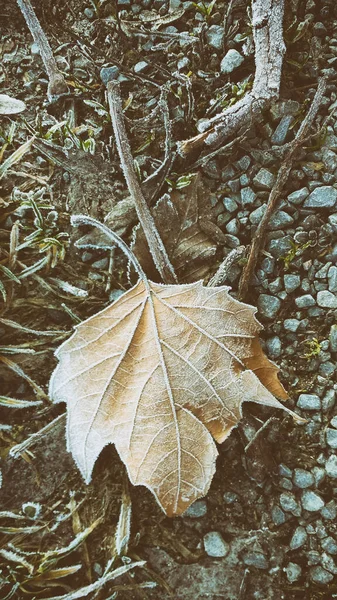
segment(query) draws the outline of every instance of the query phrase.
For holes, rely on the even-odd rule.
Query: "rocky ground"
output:
[[[158,100],[164,89],[172,127],[172,145],[201,131],[206,120],[235,102],[253,86],[254,61],[249,14],[245,1],[198,3],[176,0],[108,1],[61,0],[34,4],[71,94],[51,105],[46,99],[47,78],[37,49],[14,2],[0,9],[2,22],[0,90],[24,101],[28,107],[22,115],[1,118],[0,163],[0,303],[0,388],[5,397],[41,403],[18,409],[4,404],[1,430],[3,469],[1,532],[2,598],[79,597],[70,594],[100,578],[114,550],[114,538],[125,481],[121,462],[111,446],[105,449],[97,463],[92,484],[85,486],[65,448],[63,421],[52,429],[33,446],[14,459],[9,449],[54,420],[65,408],[50,405],[45,392],[55,363],[53,352],[69,334],[73,325],[108,305],[130,286],[125,258],[100,246],[76,249],[69,216],[82,211],[107,222],[130,243],[136,221],[114,146],[104,86],[108,77],[121,80],[127,126],[140,180],[144,181],[159,166],[164,154],[165,130]],[[201,214],[210,219],[216,237],[209,237],[210,256],[196,263],[207,280],[230,250],[249,244],[263,214],[287,145],[294,137],[313,99],[319,74],[327,76],[327,87],[312,136],[306,141],[291,172],[279,208],[270,221],[265,247],[246,301],[258,307],[258,315],[265,328],[262,337],[267,355],[281,367],[280,376],[290,395],[288,406],[307,419],[306,425],[295,425],[290,417],[256,406],[245,407],[243,423],[220,448],[216,474],[207,498],[196,502],[181,518],[166,519],[146,488],[131,488],[132,524],[128,555],[115,558],[116,568],[139,559],[148,562],[86,597],[103,599],[114,598],[200,600],[332,599],[337,596],[337,414],[336,410],[337,306],[337,128],[334,112],[337,108],[337,11],[334,1],[294,0],[287,2],[284,33],[287,50],[282,77],[281,98],[238,142],[198,167],[198,156],[173,158],[161,193],[188,193],[191,174],[200,172],[204,193]],[[62,579],[36,577],[46,552],[63,546],[101,517],[83,545],[58,557],[57,568],[82,565]],[[38,139],[20,159],[6,168],[5,161],[34,134]],[[230,270],[228,282],[236,293],[243,262],[239,259]],[[253,443],[247,447],[263,423],[268,422]],[[190,268],[181,271],[184,281],[191,276]]]

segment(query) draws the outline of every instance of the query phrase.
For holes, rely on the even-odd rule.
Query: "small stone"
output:
[[[275,525],[279,526],[285,523],[286,519],[285,515],[281,508],[277,506],[274,506],[271,511],[271,513],[272,519]]]
[[[326,570],[335,575],[337,574],[337,566],[335,563],[334,559],[325,552],[323,552],[321,562],[322,565]]]
[[[247,155],[246,155],[242,157],[235,163],[238,169],[243,171],[247,171],[251,163],[251,158]]]
[[[95,14],[93,9],[88,7],[84,9],[84,15],[90,20],[94,18],[94,14]]]
[[[302,489],[310,487],[314,485],[315,481],[313,476],[310,472],[300,468],[296,468],[294,472],[293,482],[297,487]]]
[[[253,180],[254,185],[259,189],[266,190],[270,190],[274,184],[275,180],[275,177],[273,173],[268,170],[264,168],[261,168],[256,175]]]
[[[334,406],[335,402],[335,390],[331,389],[329,389],[323,398],[322,403],[322,408],[323,412],[328,412]]]
[[[315,394],[300,394],[299,398],[297,402],[297,407],[303,410],[320,410],[321,406],[321,402],[319,396]]]
[[[337,544],[336,540],[332,537],[328,536],[321,541],[321,545],[323,549],[324,550],[328,553],[333,555],[337,555]]]
[[[271,253],[273,257],[277,258],[281,258],[285,256],[292,248],[293,240],[289,235],[279,239],[272,239],[268,244],[267,250]]]
[[[337,429],[337,416],[334,416],[331,420],[330,422],[331,426]]]
[[[185,68],[189,68],[190,64],[190,59],[186,56],[182,57],[184,58],[179,59],[177,63],[177,67],[179,71]],[[208,121],[208,119],[204,119],[207,121]]]
[[[310,577],[313,582],[316,583],[324,585],[331,582],[332,581],[334,576],[329,572],[322,567],[320,566],[314,566],[310,571]]]
[[[281,341],[279,337],[278,336],[274,336],[268,339],[267,338],[266,344],[267,354],[272,358],[277,358],[280,356],[282,347]]]
[[[262,204],[262,205],[250,213],[249,217],[249,221],[254,225],[258,225],[260,222],[266,210],[267,206],[266,204]]]
[[[283,324],[286,331],[294,332],[294,334],[297,330],[300,324],[300,321],[297,319],[285,319],[284,323]]]
[[[307,553],[308,564],[309,566],[313,565],[317,565],[320,563],[321,557],[320,553],[317,551],[313,550],[309,550]],[[312,535],[316,534],[315,533],[315,529],[311,524],[312,530],[313,528]],[[308,529],[310,526],[307,527],[307,528]]]
[[[304,208],[331,208],[335,206],[337,199],[337,191],[334,187],[330,186],[324,186],[320,187],[317,187],[304,202]]]
[[[297,190],[288,195],[287,200],[292,203],[296,205],[300,204],[308,197],[310,192],[309,191],[307,187],[305,187],[298,190]]]
[[[261,570],[268,569],[268,562],[265,556],[265,555],[260,552],[246,552],[248,553],[244,554],[243,559],[244,564],[248,566],[252,566]]]
[[[275,212],[275,213],[271,218],[269,224],[269,229],[273,231],[276,230],[285,228],[292,225],[294,223],[294,219],[284,211],[280,210]]]
[[[147,70],[149,66],[149,63],[146,61],[141,61],[137,63],[136,64],[134,67],[134,71],[136,74],[141,73]]]
[[[302,494],[301,502],[304,509],[310,512],[316,512],[322,509],[324,505],[324,501],[323,500],[316,492],[308,490],[305,490]]]
[[[279,485],[284,489],[288,490],[292,490],[293,486],[291,481],[289,479],[285,478],[281,478],[279,482]]]
[[[243,206],[245,206],[253,204],[256,198],[256,195],[254,191],[250,187],[246,187],[241,189],[241,202]]]
[[[293,583],[297,581],[300,578],[301,574],[301,568],[298,564],[291,562],[289,562],[287,566],[284,569],[284,573],[285,571],[289,583]]]
[[[205,501],[203,500],[198,500],[188,507],[188,508],[183,515],[185,517],[193,518],[197,518],[205,516],[207,512],[207,505]]]
[[[224,541],[220,533],[215,531],[208,532],[204,537],[203,540],[205,552],[211,557],[220,558],[226,556],[229,550],[229,544]]]
[[[293,123],[294,119],[295,118],[291,115],[287,115],[283,116],[280,122],[276,128],[271,138],[271,142],[276,145],[280,145],[284,143],[288,133],[290,125]]]
[[[230,491],[223,493],[223,499],[226,505],[227,504],[231,504],[235,503],[238,499],[238,495],[235,493]]]
[[[329,291],[325,290],[317,292],[317,303],[319,307],[333,309],[337,308],[337,296]]]
[[[295,303],[298,308],[308,308],[315,305],[316,304],[315,300],[312,295],[308,294],[306,294],[298,297],[295,299]]]
[[[337,352],[337,326],[336,324],[331,326],[329,338],[330,348],[331,352]]]
[[[31,46],[30,48],[31,50],[31,54],[34,56],[36,56],[40,54],[40,50],[39,45],[34,42]]]
[[[328,459],[325,464],[325,468],[327,475],[335,479],[336,478],[337,480],[337,456],[333,453]]]
[[[223,46],[225,33],[224,31],[224,27],[217,25],[211,25],[207,31],[206,33],[206,37],[208,44],[217,50],[221,50]]]
[[[336,429],[328,428],[326,430],[326,440],[328,445],[332,448],[337,448],[337,431]]]
[[[281,308],[281,301],[277,297],[265,294],[260,294],[257,304],[260,314],[269,319],[273,319]]]
[[[279,473],[281,476],[291,478],[293,473],[291,469],[285,465],[284,464],[280,464],[279,467]]]
[[[116,301],[119,298],[124,294],[124,291],[120,289],[111,290],[111,291],[109,295],[109,301],[112,302]]]
[[[337,267],[332,265],[329,269],[328,274],[328,288],[330,292],[337,292]]]
[[[289,545],[291,550],[293,550],[297,549],[301,547],[306,543],[307,539],[307,533],[304,527],[300,526],[298,527],[297,527],[292,537]]]
[[[300,516],[300,509],[295,497],[293,493],[291,492],[285,492],[280,495],[280,504],[282,509],[286,512],[290,512],[296,516]]]
[[[99,269],[103,270],[108,268],[109,263],[109,259],[106,257],[92,263],[92,268]]]
[[[322,467],[318,467],[316,466],[312,468],[312,472],[314,477],[316,487],[318,487],[325,477],[325,471]]]
[[[321,514],[324,519],[329,520],[335,520],[337,515],[337,509],[336,504],[334,500],[332,500],[325,505],[321,510]]]
[[[240,66],[244,62],[244,58],[238,51],[234,49],[230,49],[226,54],[222,60],[220,64],[220,69],[223,74],[228,74],[232,72]]]
[[[100,77],[105,86],[108,82],[114,80],[118,78],[119,72],[120,72],[118,67],[116,66],[111,66],[107,67],[102,67],[100,71]]]
[[[287,293],[291,293],[297,289],[300,285],[301,284],[301,280],[299,275],[291,274],[288,274],[284,275],[284,283],[285,289]]]
[[[237,211],[238,209],[238,205],[235,201],[235,200],[229,197],[225,197],[222,201],[224,206],[227,211],[231,213]]]

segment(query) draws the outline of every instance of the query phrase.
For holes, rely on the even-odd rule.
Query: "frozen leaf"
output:
[[[0,94],[0,115],[6,115],[15,114],[23,112],[26,108],[25,103],[20,100],[11,97],[5,94]]]
[[[175,190],[170,195],[166,194],[158,201],[152,212],[155,222],[179,281],[186,282],[193,282],[206,276],[210,267],[210,259],[217,252],[217,243],[224,243],[223,239],[217,239],[212,236],[211,228],[216,229],[218,236],[223,236],[222,232],[212,221],[212,209],[209,197],[202,184],[200,176],[196,175],[190,185],[182,190]],[[134,252],[148,276],[156,277],[156,270],[142,229],[138,226],[133,247]]]
[[[168,516],[182,514],[190,504],[207,493],[214,473],[217,450],[213,438],[221,444],[242,417],[242,401],[251,401],[278,408],[285,408],[271,393],[285,399],[286,393],[277,378],[277,369],[262,353],[257,338],[261,326],[254,317],[256,309],[231,298],[226,287],[203,287],[202,282],[183,285],[161,285],[144,280],[140,281],[113,304],[77,326],[74,335],[57,350],[59,363],[50,381],[50,395],[54,402],[68,402],[67,445],[86,481],[90,482],[94,465],[102,449],[112,442],[126,466],[132,484],[148,486]]]

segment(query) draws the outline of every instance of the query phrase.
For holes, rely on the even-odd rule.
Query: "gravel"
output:
[[[332,581],[333,579],[333,575],[322,567],[320,566],[316,566],[310,569],[310,578],[314,583],[323,584],[323,585],[328,583]]]
[[[265,168],[261,168],[253,179],[253,182],[257,189],[266,190],[270,190],[274,184],[275,182],[275,175],[271,172]]]
[[[205,516],[207,512],[207,505],[205,500],[198,500],[191,505],[190,505],[183,515],[184,517],[195,518],[199,518]]]
[[[280,495],[280,504],[282,509],[286,512],[290,512],[296,516],[300,516],[301,512],[300,507],[296,499],[295,495],[291,492],[285,492]]]
[[[291,293],[297,289],[301,284],[301,279],[299,275],[291,274],[285,274],[283,280],[284,278],[284,286],[287,293]]]
[[[259,569],[263,570],[268,569],[268,562],[264,554],[259,552],[247,552],[247,553],[243,555],[243,561],[246,566],[252,566]]]
[[[332,537],[328,536],[321,541],[321,546],[323,550],[330,554],[335,555],[337,554],[337,544],[336,540]]]
[[[300,394],[299,398],[297,402],[297,407],[303,410],[320,410],[321,406],[321,402],[319,396],[315,394]]]
[[[289,544],[290,549],[293,550],[297,549],[305,545],[308,536],[306,531],[304,527],[300,526],[298,526],[295,531],[293,535]]]
[[[294,583],[300,578],[302,570],[300,566],[297,563],[289,562],[287,566],[284,569],[284,573],[285,571],[289,583]]]
[[[326,440],[328,445],[332,448],[336,449],[337,447],[337,431],[336,429],[328,428],[326,430]]]
[[[229,548],[229,544],[224,541],[220,533],[215,531],[213,531],[208,533],[204,536],[203,540],[205,552],[211,557],[219,558],[224,557],[228,554]]]
[[[206,33],[206,38],[209,45],[218,50],[221,50],[223,46],[224,38],[224,28],[218,25],[211,25],[208,29]]]
[[[304,509],[310,512],[316,512],[320,510],[324,507],[324,502],[322,498],[315,492],[313,491],[306,490],[302,493],[301,502]]]
[[[310,192],[309,191],[307,187],[305,187],[298,190],[297,190],[288,195],[287,200],[291,203],[297,205],[302,204],[303,201],[308,197]]]
[[[306,294],[298,297],[295,299],[295,303],[298,308],[308,308],[315,305],[317,303],[316,302],[312,295],[308,294]]]
[[[331,352],[337,352],[337,325],[332,325],[330,331],[329,339],[330,347]]]
[[[325,469],[328,476],[337,479],[337,456],[333,453],[328,459],[325,464]]]
[[[309,196],[304,203],[304,208],[331,208],[335,206],[337,199],[337,191],[334,187],[330,186],[323,186],[321,187],[317,187]]]
[[[232,72],[240,66],[244,62],[244,58],[238,51],[234,49],[230,49],[226,54],[222,60],[220,64],[220,69],[223,74],[228,74]]]
[[[274,296],[269,295],[265,294],[260,294],[257,304],[258,309],[260,313],[264,317],[268,319],[273,319],[277,314],[281,307],[281,303],[280,299]]]
[[[300,468],[296,468],[294,472],[293,481],[295,486],[301,489],[307,488],[312,486],[315,484],[315,480],[313,474],[308,471],[305,470]]]
[[[329,291],[327,290],[322,290],[324,291],[319,291],[317,294],[317,303],[319,307],[333,309],[337,308],[337,296]]]

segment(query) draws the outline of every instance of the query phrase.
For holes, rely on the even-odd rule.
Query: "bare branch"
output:
[[[51,48],[47,38],[36,15],[30,0],[17,0],[18,5],[24,17],[35,42],[38,45],[40,52],[49,80],[47,94],[49,101],[53,101],[58,96],[69,93],[69,90],[62,74],[58,68]]]
[[[110,112],[113,127],[115,135],[116,143],[125,179],[131,196],[134,202],[138,218],[142,226],[155,264],[162,278],[165,283],[176,283],[177,279],[163,243],[161,239],[143,193],[135,171],[132,154],[125,127],[122,109],[122,102],[120,92],[120,84],[116,81],[110,81],[107,85],[107,89]]]
[[[280,168],[274,185],[270,193],[266,210],[253,238],[247,263],[242,274],[239,286],[239,295],[240,299],[244,299],[247,293],[250,281],[253,275],[259,256],[261,250],[264,244],[266,231],[271,217],[277,207],[280,196],[284,186],[287,180],[295,158],[298,151],[308,135],[310,129],[319,109],[326,86],[326,80],[321,78],[316,93],[311,106],[293,142],[289,145],[289,149],[283,163]]]
[[[178,151],[184,157],[194,150],[201,147],[205,144],[213,149],[217,148],[227,139],[237,133],[239,129],[248,125],[251,119],[255,119],[274,101],[278,99],[282,68],[283,58],[285,51],[282,32],[282,26],[284,7],[284,0],[253,0],[252,5],[252,19],[253,35],[255,46],[255,76],[252,91],[247,93],[242,99],[222,113],[209,120],[210,129],[190,139],[178,143]]]

